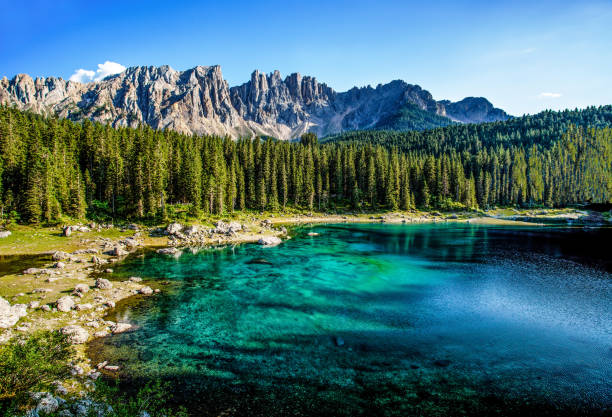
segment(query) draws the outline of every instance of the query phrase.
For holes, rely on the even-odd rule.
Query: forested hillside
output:
[[[325,138],[324,142],[364,142],[383,145],[387,147],[395,147],[404,151],[419,150],[437,155],[451,150],[477,152],[483,148],[499,145],[527,147],[535,144],[541,147],[548,147],[560,139],[570,125],[588,128],[603,128],[612,126],[612,105],[596,107],[589,107],[583,110],[545,111],[534,115],[512,118],[506,121],[475,124],[456,124],[449,126],[420,132],[412,131],[405,132],[368,130],[364,131],[351,131],[338,135]]]
[[[406,209],[414,207],[447,209],[485,207],[496,205],[534,205],[559,206],[587,201],[606,202],[612,200],[612,130],[608,128],[584,128],[572,124],[604,126],[610,122],[610,107],[581,112],[547,113],[521,120],[530,122],[523,125],[514,120],[501,124],[454,126],[423,133],[392,134],[381,132],[354,133],[355,142],[318,144],[315,136],[307,133],[299,143],[184,135],[171,131],[157,131],[150,128],[115,128],[86,121],[78,123],[56,118],[48,118],[0,106],[0,191],[3,215],[24,222],[53,222],[65,215],[82,219],[86,214],[114,218],[164,218],[174,202],[188,204],[193,215],[204,213],[224,213],[243,209],[278,210],[289,206],[310,209]],[[498,129],[494,137],[469,136],[470,132],[489,132]]]

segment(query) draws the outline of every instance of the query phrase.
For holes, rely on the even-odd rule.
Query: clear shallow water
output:
[[[249,244],[232,248],[185,251],[178,259],[145,251],[144,256],[131,258],[115,269],[117,280],[136,275],[161,282],[163,295],[120,304],[111,319],[129,321],[139,326],[138,331],[97,340],[89,346],[91,357],[121,365],[126,387],[157,376],[172,382],[179,403],[187,404],[193,415],[361,415],[518,415],[599,414],[612,404],[612,283],[607,249],[610,229],[583,230],[491,227],[462,225],[344,225],[301,227],[292,239],[272,249]],[[308,231],[318,231],[320,236],[305,236]]]

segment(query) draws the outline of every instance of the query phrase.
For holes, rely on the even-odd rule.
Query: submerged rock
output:
[[[254,264],[269,265],[273,265],[271,262],[264,258],[254,258],[247,262],[247,264]]]
[[[333,339],[335,345],[339,347],[344,346],[345,342],[343,338],[339,336],[334,336]]]
[[[439,367],[448,367],[451,363],[451,361],[450,360],[442,359],[440,360],[438,360],[434,361],[434,365],[438,366]]]
[[[158,249],[156,252],[159,254],[170,255],[178,254],[179,250],[173,247],[169,247],[167,248]]]

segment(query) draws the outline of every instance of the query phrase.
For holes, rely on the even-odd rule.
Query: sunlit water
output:
[[[121,375],[128,387],[159,376],[171,382],[178,403],[186,404],[193,415],[370,415],[548,415],[582,413],[607,414],[612,406],[612,285],[608,252],[610,229],[593,230],[491,227],[462,225],[340,225],[296,228],[293,238],[272,249],[250,244],[221,249],[187,250],[178,258],[145,252],[143,256],[130,258],[114,271],[116,280],[138,275],[163,288],[163,294],[121,304],[109,319],[128,321],[139,326],[138,331],[97,340],[90,345],[90,354],[96,360],[105,359],[122,367]],[[320,236],[305,235],[315,230]]]

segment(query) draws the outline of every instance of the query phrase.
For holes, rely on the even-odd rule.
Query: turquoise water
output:
[[[94,341],[89,348],[92,358],[121,365],[126,388],[157,377],[171,382],[178,403],[186,405],[193,415],[491,415],[600,414],[612,405],[612,285],[607,244],[611,230],[518,228],[459,225],[352,225],[342,224],[297,228],[291,239],[272,249],[248,244],[234,247],[183,251],[179,258],[147,252],[127,260],[114,271],[117,280],[138,274],[164,290],[161,295],[120,304],[110,319],[128,321],[138,326],[137,331]],[[309,231],[320,232],[319,236],[306,236]]]

